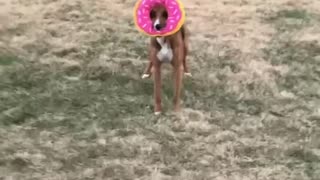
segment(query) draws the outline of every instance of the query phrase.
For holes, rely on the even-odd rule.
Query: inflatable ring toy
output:
[[[178,0],[138,0],[135,5],[134,10],[134,21],[137,29],[141,32],[149,36],[155,37],[158,36],[166,36],[171,35],[175,33],[180,30],[185,21],[185,13],[183,4]],[[151,21],[150,14],[151,10],[157,5],[161,5],[165,7],[168,13],[168,17],[166,25],[162,30],[158,31],[153,28],[152,19]]]

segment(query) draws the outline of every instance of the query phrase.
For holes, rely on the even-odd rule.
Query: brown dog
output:
[[[160,114],[162,110],[161,103],[161,63],[169,63],[173,66],[174,86],[174,111],[180,111],[180,100],[182,85],[183,73],[188,76],[192,76],[188,71],[186,61],[186,57],[188,53],[188,48],[189,32],[186,27],[186,25],[183,25],[178,32],[172,35],[163,37],[152,37],[150,42],[149,49],[149,63],[142,76],[143,79],[151,76],[152,72],[154,76],[154,111],[156,115]],[[168,14],[166,10],[163,6],[159,5],[159,6],[154,7],[150,13],[150,17],[152,21],[154,29],[159,31],[166,26],[166,21],[168,17]]]

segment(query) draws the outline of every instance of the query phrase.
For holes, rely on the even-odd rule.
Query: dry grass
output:
[[[320,176],[320,93],[319,89],[320,71],[319,40],[320,28],[320,4],[318,0],[197,0],[183,0],[187,13],[187,20],[192,32],[191,45],[192,51],[188,59],[194,78],[185,80],[184,99],[185,108],[180,116],[170,114],[172,95],[172,84],[167,70],[164,76],[163,96],[167,114],[157,118],[152,115],[152,81],[139,78],[147,60],[146,47],[147,38],[135,31],[131,17],[134,0],[88,0],[0,0],[0,179],[8,180],[49,179],[56,180],[69,179],[150,179],[154,180],[171,179],[192,180],[199,179],[236,180],[240,179],[279,180],[317,180]]]

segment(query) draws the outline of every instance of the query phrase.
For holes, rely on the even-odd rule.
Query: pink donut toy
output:
[[[134,12],[134,21],[136,26],[139,31],[149,36],[166,36],[171,35],[177,32],[181,27],[184,23],[185,19],[185,13],[183,5],[180,1],[181,0],[138,0],[135,5]],[[152,22],[150,16],[150,12],[153,8],[154,7],[159,4],[164,6],[166,9],[168,13],[168,17],[165,28],[159,31],[156,31],[153,27]]]

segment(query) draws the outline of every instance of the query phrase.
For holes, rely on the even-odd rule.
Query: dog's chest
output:
[[[161,47],[160,51],[157,54],[158,59],[162,62],[171,62],[173,57],[172,47],[171,49],[169,42],[165,42],[163,37],[159,38],[156,38],[157,41]]]

